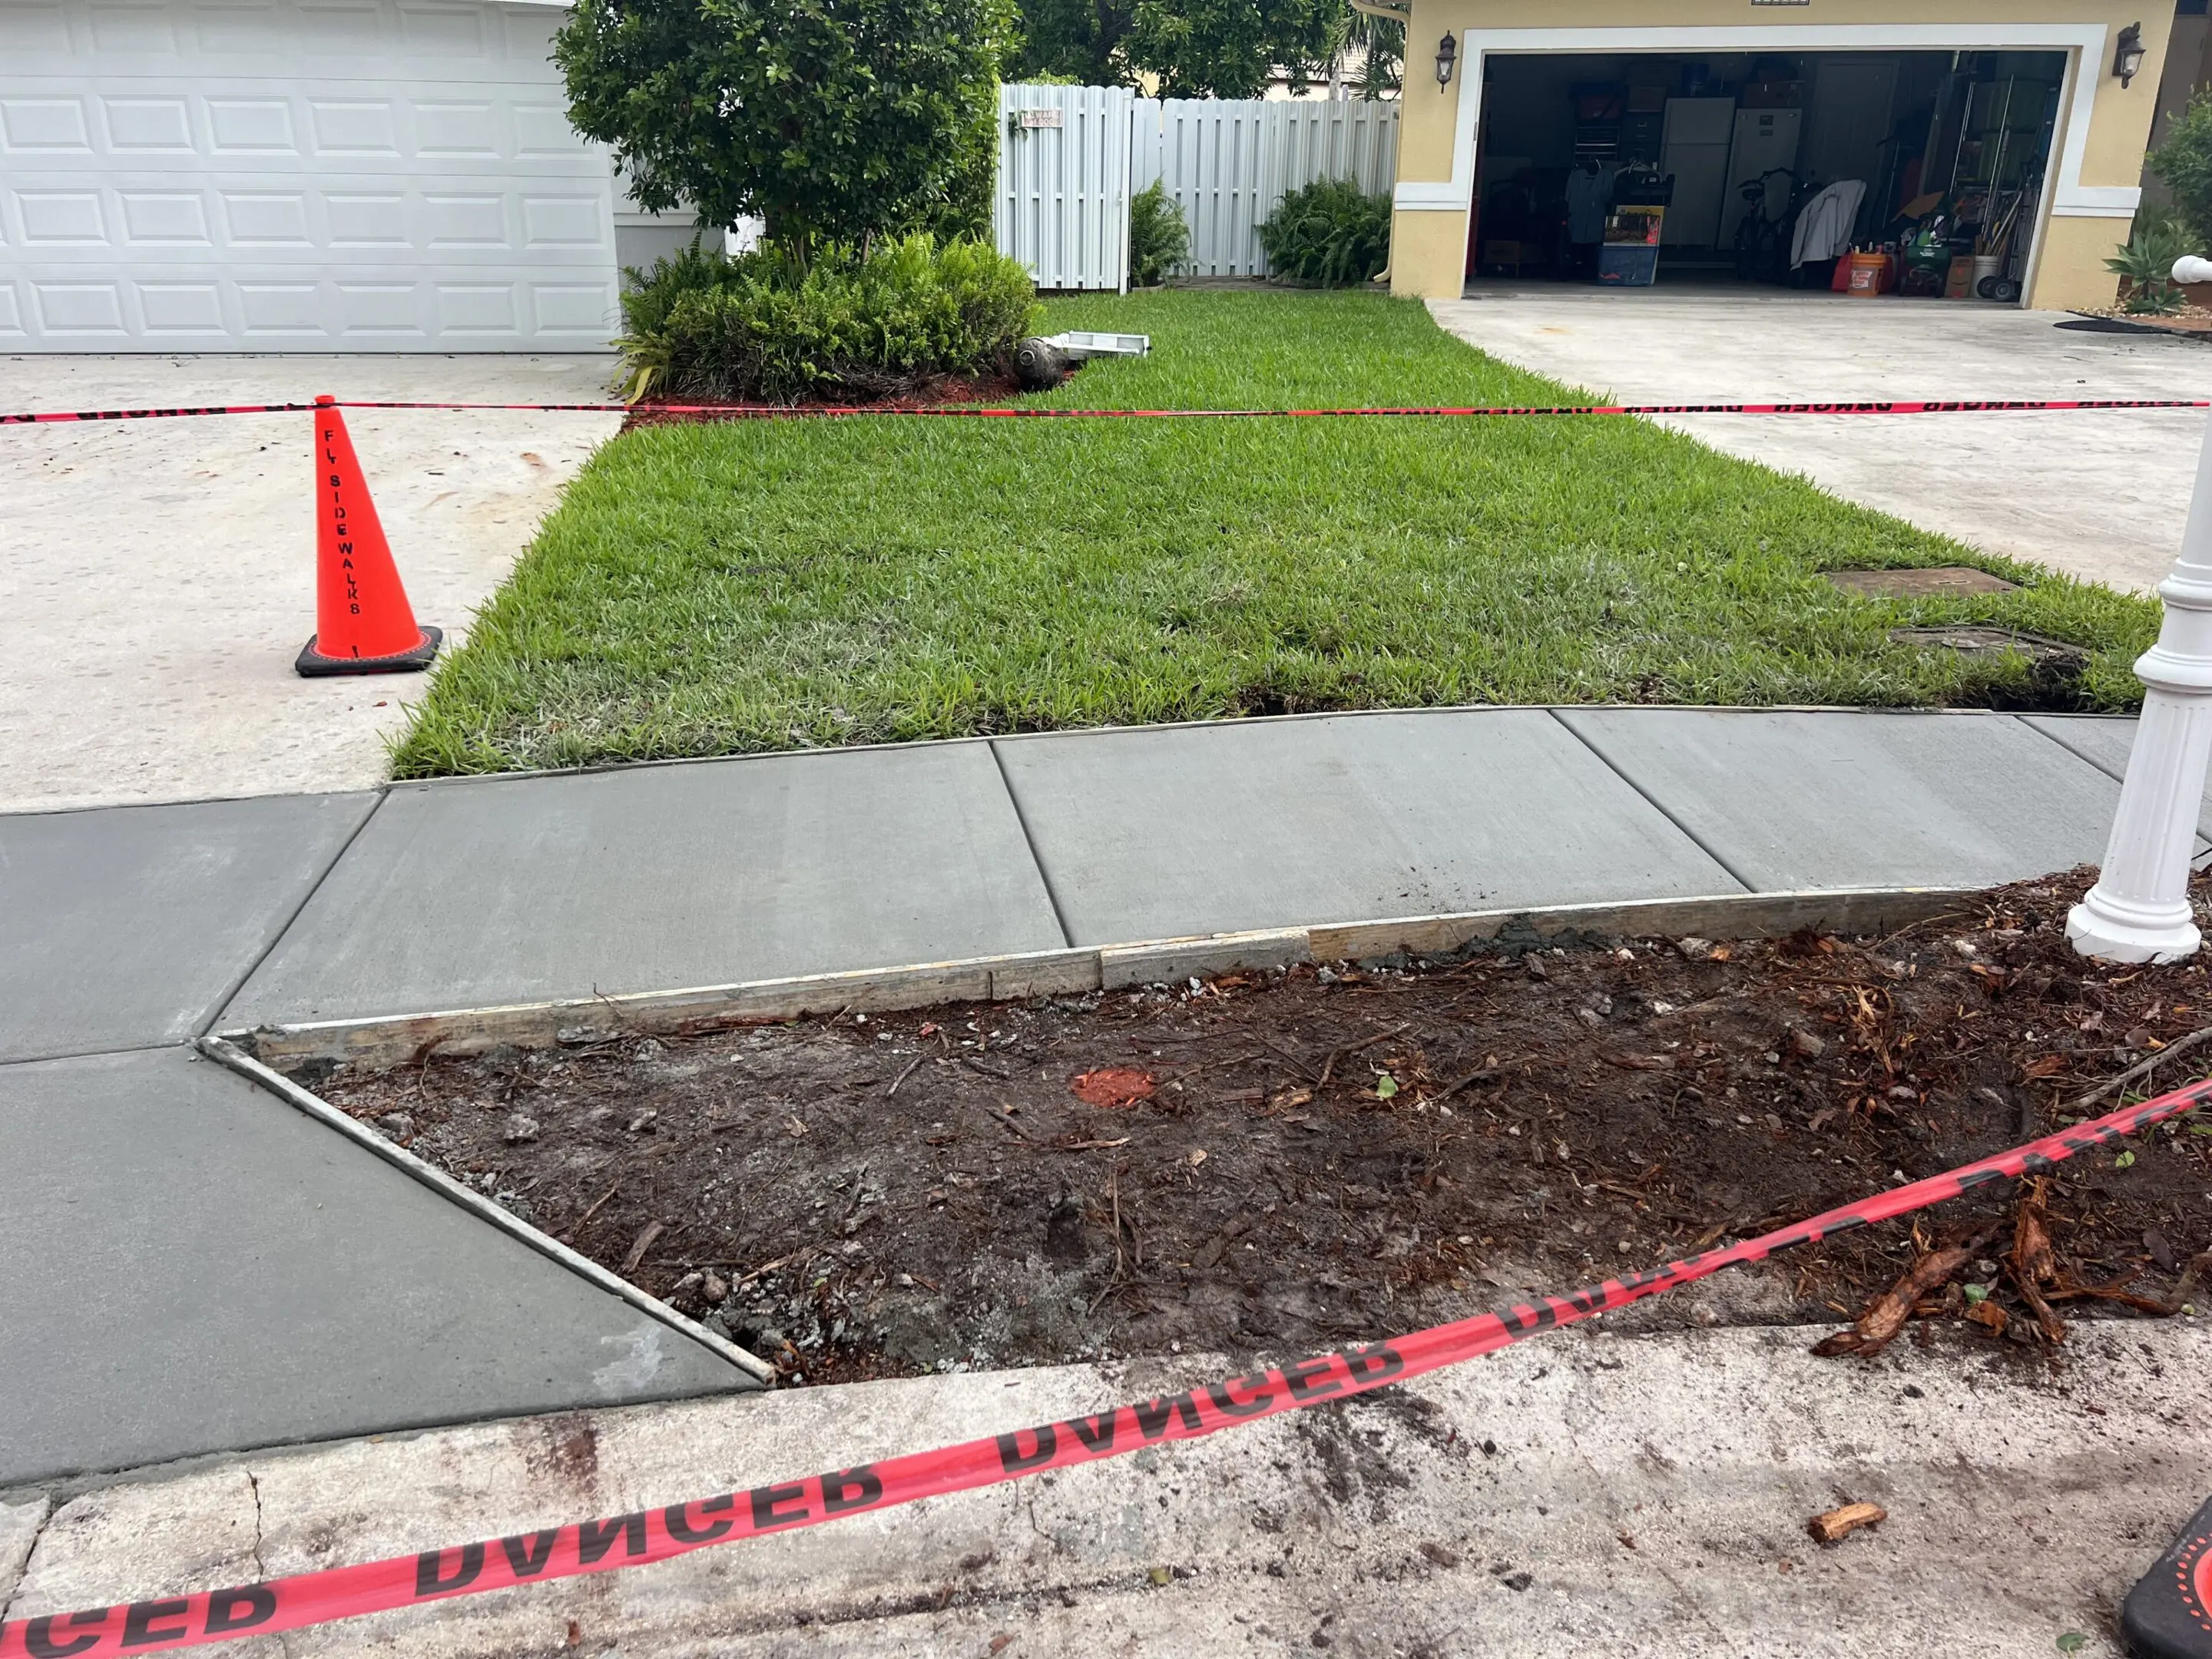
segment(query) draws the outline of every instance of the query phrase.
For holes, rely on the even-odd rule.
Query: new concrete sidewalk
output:
[[[0,817],[0,1158],[21,1199],[0,1210],[0,1329],[56,1334],[0,1346],[0,1399],[37,1403],[0,1423],[0,1484],[295,1440],[736,1387],[738,1373],[530,1250],[456,1214],[361,1148],[177,1046],[210,1029],[606,995],[1189,934],[1508,908],[1792,890],[1970,885],[2037,875],[2100,857],[2132,729],[2126,720],[1976,714],[1485,708],[1155,727],[410,785],[374,792]]]

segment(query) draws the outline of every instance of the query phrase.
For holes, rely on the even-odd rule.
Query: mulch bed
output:
[[[933,376],[902,392],[876,397],[828,397],[803,400],[788,407],[793,414],[817,408],[862,406],[890,411],[958,404],[1005,404],[1023,395],[1019,381],[1010,373],[976,377]],[[728,412],[714,407],[699,407],[700,399],[654,395],[630,405],[621,428],[624,432],[641,427],[714,422],[736,418],[759,418],[760,404],[732,405]]]
[[[2202,966],[2112,968],[2075,957],[2062,929],[2087,874],[1992,890],[1949,918],[1879,940],[1499,942],[1454,962],[1313,968],[1026,1004],[970,1005],[487,1056],[320,1081],[325,1097],[807,1382],[1182,1350],[1274,1357],[1441,1321],[1658,1262],[1991,1153],[2119,1102],[2078,1097],[2212,1019],[2212,988]],[[1934,1250],[1996,1222],[2001,1231],[1904,1300],[1921,1339],[1946,1317],[2002,1354],[2041,1354],[2051,1338],[2011,1261],[2020,1192],[2002,1186],[1650,1301],[1610,1322],[1840,1322]],[[2212,1244],[2212,1124],[2187,1120],[2062,1166],[2037,1217],[2054,1240],[2041,1285],[2061,1314],[2147,1317],[2197,1292],[2192,1258]],[[2212,1060],[2209,1046],[2149,1079],[2172,1087]]]

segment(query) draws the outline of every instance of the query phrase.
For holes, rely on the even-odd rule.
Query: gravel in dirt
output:
[[[2077,958],[2062,937],[2066,908],[2088,880],[2082,873],[1988,892],[1949,917],[1884,939],[1496,941],[1454,961],[1310,967],[1066,999],[833,1018],[426,1063],[384,1074],[302,1076],[338,1106],[806,1382],[1190,1350],[1273,1358],[1457,1317],[1660,1262],[1994,1152],[2119,1103],[2078,1098],[2212,1024],[2212,981],[2203,966],[2116,968]],[[1614,1325],[1847,1322],[1935,1251],[2001,1224],[1942,1282],[1910,1292],[1917,1339],[1940,1318],[2015,1359],[2047,1353],[2042,1294],[2078,1316],[2151,1317],[2194,1295],[2212,1231],[2212,1123],[2188,1118],[2062,1167],[2027,1224],[2018,1188],[1989,1188],[1912,1220],[1853,1232],[1608,1316]],[[2178,1085],[2212,1064],[2205,1045],[2135,1083],[2134,1091]]]

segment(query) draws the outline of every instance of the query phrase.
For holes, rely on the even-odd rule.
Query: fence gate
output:
[[[1126,293],[1133,93],[1128,88],[1007,84],[1000,88],[1001,144],[994,225],[996,247],[1029,267],[1040,289],[1105,289]]]

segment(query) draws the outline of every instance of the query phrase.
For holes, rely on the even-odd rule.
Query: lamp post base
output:
[[[2177,905],[2135,903],[2107,893],[2100,881],[2070,910],[2065,932],[2077,953],[2118,963],[2167,963],[2188,957],[2199,949],[2201,936],[2186,900]]]

